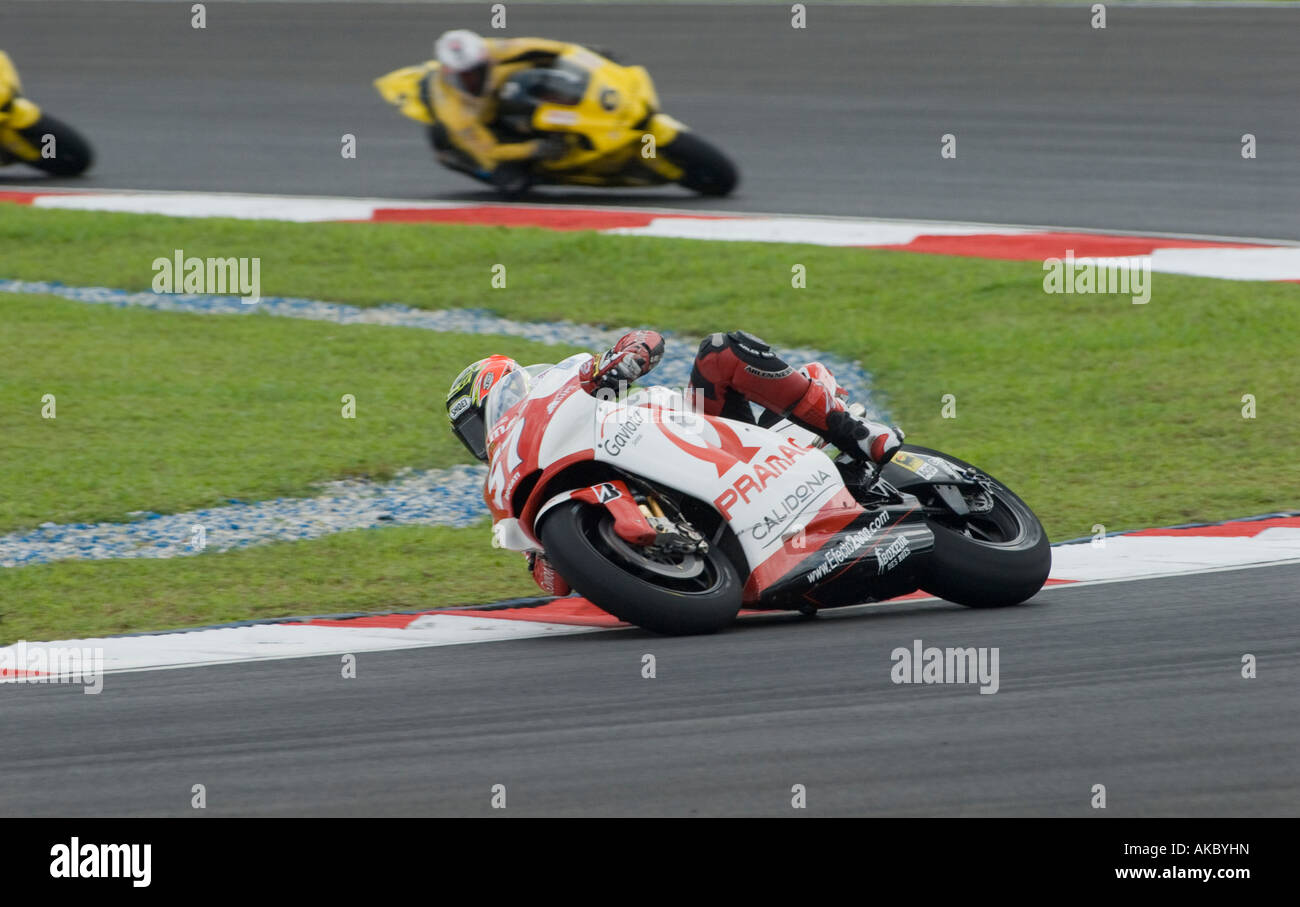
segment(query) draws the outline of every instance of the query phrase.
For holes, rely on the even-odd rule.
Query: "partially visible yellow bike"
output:
[[[94,159],[93,149],[84,137],[70,126],[42,112],[41,108],[23,95],[17,70],[6,53],[0,50],[0,166],[17,162],[22,162],[56,176],[77,176],[90,167]]]
[[[726,196],[739,181],[736,165],[721,151],[689,130],[685,125],[660,110],[657,94],[648,72],[642,66],[623,66],[582,47],[561,54],[550,68],[525,69],[508,78],[499,89],[496,121],[492,127],[504,141],[523,141],[545,135],[560,136],[565,146],[562,154],[529,163],[531,184],[634,187],[676,183],[703,195]],[[430,138],[443,164],[490,184],[489,174],[448,144],[430,102],[429,80],[437,76],[439,63],[433,61],[400,69],[374,80],[379,94],[406,116],[429,127]]]

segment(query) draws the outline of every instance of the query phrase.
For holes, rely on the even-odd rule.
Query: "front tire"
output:
[[[967,518],[927,519],[934,536],[934,548],[922,589],[948,601],[974,608],[1004,607],[1019,604],[1031,598],[1041,590],[1050,572],[1051,550],[1048,538],[1038,518],[1018,496],[1003,484],[976,467],[940,451],[907,445],[904,449],[936,456],[960,466],[975,469],[986,481],[984,491],[992,500],[992,509],[984,514],[973,514]]]
[[[653,565],[638,563],[625,542],[620,546],[611,532],[612,518],[605,509],[570,500],[553,508],[544,518],[539,535],[548,557],[566,581],[587,599],[615,617],[664,636],[713,633],[733,622],[742,604],[742,584],[734,565],[716,545],[699,557],[699,574],[684,579],[653,571]]]
[[[38,157],[27,163],[52,175],[62,177],[78,176],[85,172],[94,162],[94,152],[88,141],[71,126],[51,116],[45,115],[27,128],[18,131],[26,141],[39,150],[45,145],[45,136],[53,136],[55,156],[50,158]]]
[[[684,174],[678,181],[682,186],[703,195],[720,197],[730,194],[735,188],[739,180],[737,168],[725,154],[711,144],[690,132],[683,130],[669,143],[661,148],[660,153],[670,162],[683,170]]]

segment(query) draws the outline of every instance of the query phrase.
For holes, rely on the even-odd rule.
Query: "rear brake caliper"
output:
[[[969,483],[979,486],[980,490],[965,496],[967,505],[973,513],[983,513],[991,511],[994,507],[993,490],[993,482],[973,467],[965,467],[956,471],[960,478]]]

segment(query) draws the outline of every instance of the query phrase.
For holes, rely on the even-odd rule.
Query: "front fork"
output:
[[[667,515],[657,496],[652,491],[642,491],[641,501],[621,478],[562,493],[551,499],[539,512],[535,522],[540,522],[541,515],[553,506],[565,500],[578,500],[608,510],[612,517],[614,533],[630,544],[642,547],[656,546],[668,551],[680,553],[705,553],[709,545],[698,532],[681,518],[675,519]]]

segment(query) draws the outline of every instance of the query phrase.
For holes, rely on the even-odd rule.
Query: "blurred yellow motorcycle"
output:
[[[726,196],[738,185],[738,171],[731,159],[662,110],[652,81],[644,66],[622,66],[597,53],[577,46],[557,57],[552,67],[525,69],[506,79],[497,91],[497,113],[491,128],[505,141],[524,141],[542,136],[557,136],[563,143],[562,153],[530,163],[530,183],[606,187],[637,187],[677,183],[702,195]],[[374,81],[380,95],[408,118],[429,126],[433,138],[437,121],[431,100],[430,81],[438,75],[439,63],[432,61],[397,70]],[[443,164],[489,184],[491,176],[466,156],[440,154]]]
[[[22,162],[56,176],[77,176],[90,167],[94,158],[93,150],[85,138],[70,126],[42,112],[41,108],[22,94],[21,83],[16,69],[8,55],[0,50],[0,166],[17,162]]]

